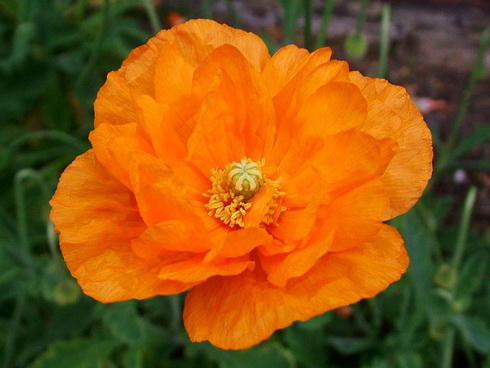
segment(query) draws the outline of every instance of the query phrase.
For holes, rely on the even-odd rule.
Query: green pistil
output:
[[[231,190],[237,195],[242,195],[246,201],[247,200],[253,197],[260,187],[260,181],[263,177],[258,164],[250,160],[242,159],[239,163],[235,162],[231,163],[228,178],[231,183]]]

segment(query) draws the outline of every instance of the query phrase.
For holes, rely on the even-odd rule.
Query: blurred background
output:
[[[303,367],[420,368],[425,367],[490,368],[490,27],[490,0],[369,1],[365,0],[240,0],[0,0],[0,368],[221,367]],[[404,86],[422,112],[433,134],[435,154],[434,175],[422,200],[408,213],[390,222],[402,232],[412,261],[407,274],[378,297],[339,309],[276,333],[267,342],[243,352],[222,351],[207,344],[191,344],[183,328],[181,318],[183,295],[104,305],[84,295],[68,272],[59,251],[57,236],[49,222],[49,202],[62,171],[75,157],[90,148],[87,137],[93,126],[93,101],[108,72],[117,69],[133,48],[140,45],[162,28],[167,28],[191,18],[209,18],[259,34],[272,52],[291,42],[312,50],[327,45],[333,48],[333,58],[350,61],[351,69]]]

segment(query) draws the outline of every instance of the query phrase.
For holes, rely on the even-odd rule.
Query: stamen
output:
[[[270,180],[263,174],[261,170],[265,163],[264,159],[255,162],[249,158],[244,157],[238,162],[233,162],[226,165],[224,169],[213,169],[211,179],[212,183],[212,187],[204,196],[209,197],[209,202],[205,205],[209,210],[208,215],[220,219],[223,223],[231,227],[237,226],[241,227],[245,227],[244,218],[253,205],[253,198],[262,186],[271,187],[273,192],[271,199],[260,212],[264,214],[262,218],[256,221],[257,225],[264,224],[270,224],[276,221],[279,213],[286,209],[282,206],[278,209],[278,198],[284,196],[284,192],[279,191],[279,186],[280,178],[274,181]],[[260,205],[265,206],[262,202]]]

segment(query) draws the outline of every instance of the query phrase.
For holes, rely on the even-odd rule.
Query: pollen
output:
[[[279,184],[283,179],[271,180],[263,174],[262,169],[265,163],[264,158],[256,162],[249,158],[244,157],[238,162],[233,162],[228,164],[222,169],[211,169],[211,176],[212,188],[202,195],[210,199],[205,206],[209,211],[207,215],[217,218],[230,227],[245,227],[245,217],[254,204],[254,200],[261,187],[268,186],[272,188],[272,196],[265,206],[263,216],[260,223],[268,225],[274,223],[277,219],[280,213],[286,209],[280,205],[281,199],[286,193],[279,191]]]

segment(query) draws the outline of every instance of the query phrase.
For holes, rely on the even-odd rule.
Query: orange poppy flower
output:
[[[52,201],[51,217],[60,233],[61,247],[66,263],[86,294],[104,303],[187,292],[183,321],[192,341],[208,341],[224,349],[242,349],[261,342],[276,330],[375,295],[400,278],[407,268],[408,258],[398,231],[383,222],[407,211],[418,200],[432,172],[431,133],[403,88],[350,71],[346,62],[330,60],[331,50],[325,47],[312,53],[291,45],[270,56],[264,43],[257,36],[206,20],[194,20],[163,31],[130,54],[118,71],[110,73],[95,102],[95,128],[89,136],[94,148],[78,157],[64,172]]]

